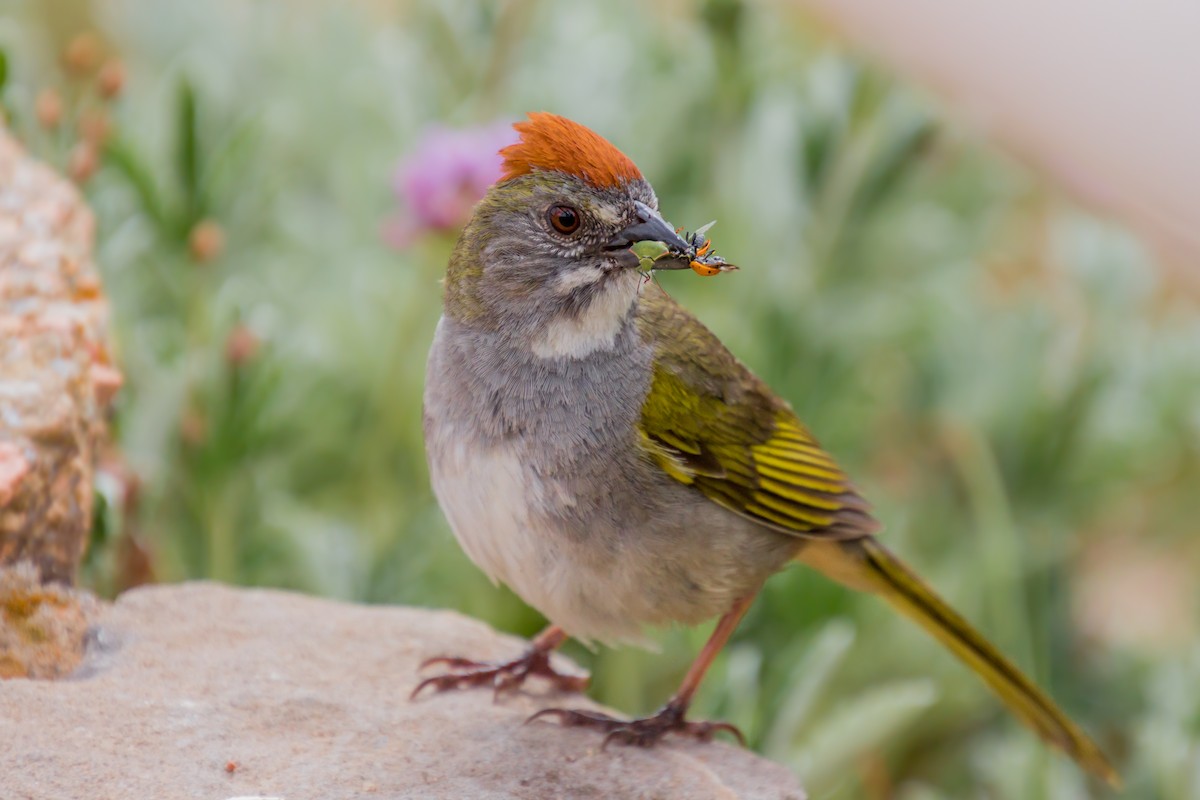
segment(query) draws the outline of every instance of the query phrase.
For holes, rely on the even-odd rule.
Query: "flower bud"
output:
[[[102,46],[99,38],[94,32],[85,32],[77,35],[70,40],[62,52],[62,62],[65,69],[71,74],[77,77],[87,74],[94,70],[100,59]]]
[[[59,92],[53,88],[45,88],[38,93],[35,102],[35,115],[40,125],[47,130],[54,130],[59,126],[63,118],[64,108],[62,98]]]
[[[237,324],[231,331],[226,341],[226,359],[229,364],[236,367],[244,365],[257,355],[260,345],[260,340],[248,327],[242,324]]]
[[[194,260],[199,263],[207,263],[217,258],[223,253],[225,246],[225,238],[224,231],[218,223],[207,218],[196,224],[189,236],[189,248]]]
[[[120,94],[126,81],[126,74],[124,64],[119,59],[111,58],[104,63],[97,77],[97,88],[101,96],[106,99],[111,100]]]
[[[76,183],[81,185],[87,182],[94,174],[98,168],[100,160],[97,148],[91,143],[87,141],[79,141],[72,148],[68,158],[67,173]]]

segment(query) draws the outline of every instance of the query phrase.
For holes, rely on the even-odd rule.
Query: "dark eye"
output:
[[[580,227],[581,220],[579,212],[570,206],[562,205],[555,205],[548,210],[547,217],[550,223],[557,232],[564,234],[572,234]]]

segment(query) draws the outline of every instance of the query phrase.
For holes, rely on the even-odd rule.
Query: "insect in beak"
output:
[[[706,238],[705,233],[715,224],[715,220],[698,229],[695,233],[684,233],[680,240],[684,247],[671,247],[660,239],[642,241],[635,243],[631,250],[639,260],[639,268],[643,270],[676,270],[689,268],[701,276],[712,276],[739,268],[715,253],[710,239]]]

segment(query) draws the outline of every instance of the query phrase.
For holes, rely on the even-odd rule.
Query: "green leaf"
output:
[[[128,141],[115,137],[105,146],[106,162],[116,170],[126,181],[137,197],[143,212],[151,219],[162,234],[168,234],[168,222],[158,190],[149,170]]]
[[[935,125],[925,117],[906,122],[902,130],[886,134],[887,140],[869,166],[855,192],[850,213],[853,218],[860,219],[891,197],[907,176],[912,173],[935,139],[937,130]]]
[[[233,181],[244,180],[246,165],[251,159],[251,149],[258,145],[260,137],[260,124],[257,119],[247,118],[240,123],[216,145],[212,147],[201,180],[199,191],[202,207],[208,208],[214,197],[220,197],[220,189],[224,186],[226,179],[232,178]]]
[[[763,653],[760,647],[743,644],[730,649],[725,663],[724,680],[718,685],[724,697],[722,717],[729,720],[753,739],[756,732],[761,685],[760,680],[763,664]]]
[[[200,189],[200,159],[197,102],[194,88],[186,78],[180,82],[177,100],[177,125],[176,164],[184,195],[184,216],[182,223],[184,236],[202,217],[204,212]]]
[[[3,92],[8,80],[9,72],[9,65],[7,53],[3,48],[0,48],[0,92]]]
[[[822,627],[803,657],[796,662],[786,683],[791,688],[764,739],[763,752],[771,758],[782,759],[792,752],[794,743],[802,727],[808,720],[817,701],[847,654],[855,638],[855,628],[844,619],[835,619]]]
[[[819,726],[802,749],[801,763],[797,764],[808,789],[817,797],[843,780],[856,761],[868,752],[878,749],[915,721],[918,716],[935,702],[937,693],[931,680],[921,679],[895,682],[861,693],[845,702]]]
[[[809,195],[814,196],[819,194],[830,165],[834,161],[837,136],[834,124],[827,119],[815,119],[804,130],[802,145],[802,158]]]
[[[92,528],[91,535],[91,540],[88,551],[89,555],[100,551],[103,547],[112,537],[110,508],[107,495],[98,488],[93,490]]]

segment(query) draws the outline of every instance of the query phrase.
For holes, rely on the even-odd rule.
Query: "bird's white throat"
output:
[[[540,358],[581,358],[598,351],[613,349],[620,331],[637,296],[642,277],[634,270],[617,276],[607,276],[602,270],[592,267],[579,267],[561,275],[556,288],[564,295],[576,289],[604,280],[604,285],[586,308],[578,314],[564,313],[553,319],[532,342],[532,352]]]

